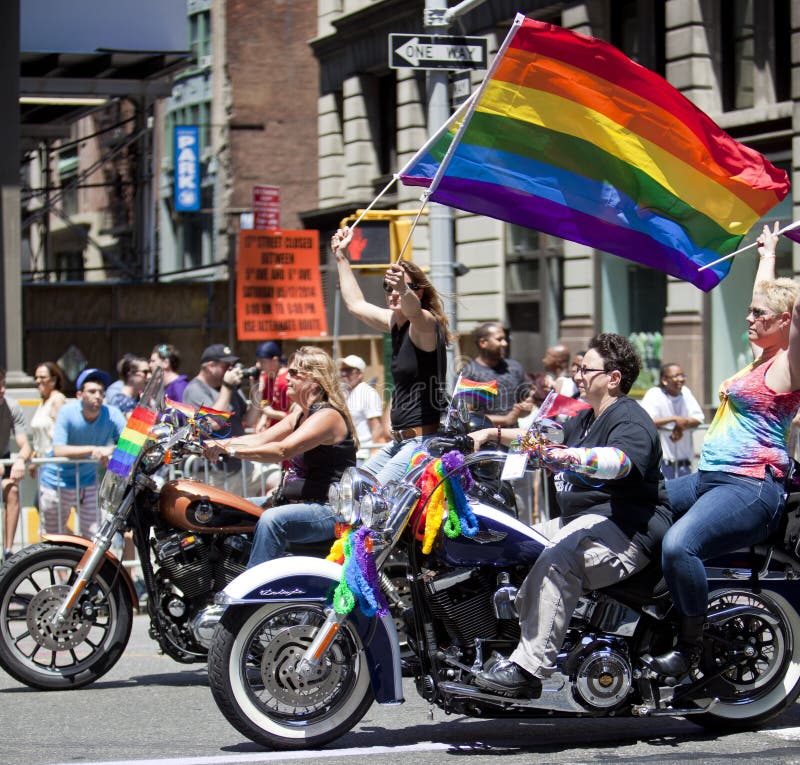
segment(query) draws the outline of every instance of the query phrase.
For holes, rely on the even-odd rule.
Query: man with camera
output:
[[[259,417],[259,407],[252,406],[240,389],[244,376],[242,367],[238,363],[239,359],[228,346],[213,343],[204,350],[201,357],[201,365],[196,377],[191,380],[184,391],[183,403],[196,408],[203,406],[230,413],[230,418],[211,419],[211,427],[219,436],[238,436],[244,434],[246,426],[252,426]],[[240,474],[242,465],[240,460],[226,457],[220,465],[215,465],[208,475],[198,475],[199,479],[238,493],[246,490]]]

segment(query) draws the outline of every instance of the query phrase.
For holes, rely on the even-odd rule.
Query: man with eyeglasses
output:
[[[681,366],[673,362],[662,364],[660,372],[660,385],[650,388],[641,400],[641,405],[651,417],[659,431],[663,454],[662,473],[668,479],[691,473],[694,454],[692,430],[704,422],[704,414],[698,402],[690,390],[685,384],[685,376]]]
[[[51,463],[44,465],[40,473],[40,513],[62,518],[62,524],[66,523],[70,507],[75,506],[78,512],[79,534],[90,538],[97,530],[99,523],[99,512],[97,502],[97,464],[106,465],[126,424],[126,419],[120,410],[105,403],[105,392],[110,380],[108,374],[98,368],[87,368],[79,375],[76,382],[76,400],[66,402],[59,411],[54,424],[52,456],[76,459],[91,459],[95,462],[83,462],[79,465],[67,464],[58,465]]]

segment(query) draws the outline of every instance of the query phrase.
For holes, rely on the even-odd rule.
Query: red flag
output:
[[[581,411],[592,407],[586,401],[566,396],[556,393],[555,397],[549,410],[545,416],[552,418],[559,416],[573,417]]]

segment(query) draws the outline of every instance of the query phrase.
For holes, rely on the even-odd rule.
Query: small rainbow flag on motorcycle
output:
[[[481,382],[471,380],[466,378],[460,377],[457,382],[453,394],[453,399],[460,395],[465,395],[485,401],[489,401],[493,397],[498,395],[498,386],[496,380]]]
[[[197,409],[188,405],[173,400],[167,397],[165,400],[167,406],[178,411],[188,418],[191,419],[199,415],[207,415],[217,417],[226,420],[231,417],[231,412],[224,411],[213,409],[209,407],[202,406]]]
[[[108,463],[108,470],[124,478],[128,477],[144,445],[151,427],[156,422],[157,412],[138,405],[131,414],[124,429],[121,434],[115,449]]]

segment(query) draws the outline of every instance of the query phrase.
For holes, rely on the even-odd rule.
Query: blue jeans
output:
[[[381,486],[386,485],[389,481],[401,479],[408,467],[412,454],[433,435],[425,435],[404,440],[400,442],[393,441],[387,444],[379,451],[363,463],[361,467],[374,475]]]
[[[784,485],[768,471],[764,480],[718,471],[701,471],[666,482],[669,498],[677,519],[662,541],[662,565],[664,576],[679,612],[686,616],[704,616],[707,609],[708,585],[703,561],[763,541],[776,526],[784,504]]]
[[[249,560],[248,567],[283,556],[289,543],[307,543],[334,539],[336,515],[329,505],[314,503],[294,503],[265,509],[258,522]],[[247,499],[255,504],[263,504],[264,497]]]

